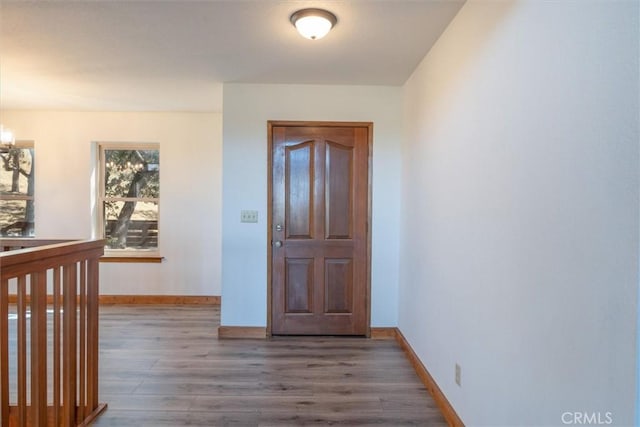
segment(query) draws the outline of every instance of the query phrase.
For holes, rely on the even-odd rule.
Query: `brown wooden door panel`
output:
[[[324,281],[325,290],[324,295],[324,313],[353,313],[353,299],[354,263],[352,258],[325,258],[324,269],[325,276]]]
[[[350,335],[365,335],[368,330],[368,217],[368,194],[369,126],[276,126],[271,127],[272,161],[272,241],[282,243],[272,248],[271,285],[271,334]]]
[[[313,308],[314,258],[286,258],[285,263],[285,281],[284,285],[285,297],[285,313],[304,313],[313,314]]]
[[[353,192],[354,188],[353,177],[354,147],[344,145],[328,140],[326,146],[325,192],[326,202],[325,227],[327,239],[351,239],[353,235]]]
[[[285,197],[285,228],[287,232],[287,239],[313,239],[314,233],[314,196],[315,166],[314,162],[316,147],[315,141],[307,141],[302,143],[285,146],[285,181],[284,185]]]

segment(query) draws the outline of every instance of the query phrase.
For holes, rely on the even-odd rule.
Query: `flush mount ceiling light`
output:
[[[314,40],[320,39],[326,35],[332,28],[336,24],[337,20],[336,16],[332,13],[323,9],[311,8],[298,10],[290,16],[290,20],[302,36],[309,39]]]

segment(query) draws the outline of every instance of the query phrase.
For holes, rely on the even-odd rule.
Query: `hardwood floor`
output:
[[[217,340],[216,331],[219,321],[219,308],[200,306],[102,306],[100,320],[100,401],[110,405],[93,426],[225,426],[356,425],[398,426],[402,425],[445,426],[446,422],[399,347],[394,340],[369,340],[361,338],[317,338],[299,337],[264,340]]]

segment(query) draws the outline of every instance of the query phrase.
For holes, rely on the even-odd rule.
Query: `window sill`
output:
[[[161,256],[102,256],[99,261],[102,263],[161,263],[165,258]]]

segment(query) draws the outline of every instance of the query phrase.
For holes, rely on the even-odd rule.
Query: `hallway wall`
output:
[[[267,120],[348,121],[373,121],[372,208],[372,326],[395,326],[397,322],[398,234],[400,181],[401,87],[365,86],[225,84],[223,98],[224,115],[223,122],[223,241],[222,266],[223,298],[221,321],[224,326],[265,326],[267,318],[267,143]],[[258,224],[239,223],[241,209],[259,210]]]
[[[404,87],[405,112],[399,326],[467,426],[562,425],[576,412],[598,415],[605,422],[609,413],[613,425],[633,425],[636,394],[639,198],[639,108],[638,103],[639,3],[635,1],[468,1]],[[454,364],[461,365],[461,387],[454,382]]]
[[[165,258],[160,264],[120,263],[102,263],[100,267],[101,294],[150,295],[220,295],[221,208],[222,146],[221,113],[97,112],[4,110],[1,115],[3,123],[9,123],[19,139],[35,141],[36,170],[35,181],[35,232],[37,238],[92,238],[92,177],[95,160],[92,155],[92,142],[154,142],[160,144],[160,178],[161,194],[159,222],[159,251]]]

